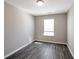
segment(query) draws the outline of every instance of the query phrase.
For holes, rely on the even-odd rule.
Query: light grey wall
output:
[[[58,14],[56,15],[55,13],[55,15],[41,16],[36,16],[35,19],[35,40],[41,41],[52,42],[62,43],[66,43],[67,41],[67,15],[65,14]],[[51,18],[55,20],[54,23],[55,30],[54,28],[55,32],[55,36],[51,37],[48,37],[47,35],[47,37],[43,35],[44,27],[44,21],[43,23],[44,19],[51,19]]]
[[[74,56],[74,7],[72,6],[68,13],[67,20],[67,29],[68,27],[67,32],[67,38],[68,46],[72,55]]]
[[[5,11],[4,9],[5,14],[4,17],[5,18],[4,23],[4,30],[5,28],[4,32],[5,36],[4,34],[4,54],[5,56],[9,54],[10,53],[11,53],[24,45],[26,45],[31,42],[32,42],[34,37],[33,38],[34,32],[34,20],[33,16],[32,16],[28,14],[24,11],[18,8],[14,7],[9,4],[5,2],[5,8],[4,6]]]

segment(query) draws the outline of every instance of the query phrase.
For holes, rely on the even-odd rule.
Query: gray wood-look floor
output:
[[[26,47],[20,50],[14,54],[6,58],[7,59],[73,59],[73,58],[70,53],[66,45],[60,44],[54,44],[41,42],[34,42],[32,43]]]

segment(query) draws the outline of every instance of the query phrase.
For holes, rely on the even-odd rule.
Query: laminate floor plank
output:
[[[32,43],[26,47],[25,47],[12,55],[4,59],[73,59],[73,58],[70,53],[66,45],[60,44],[54,44],[41,42],[34,42]]]

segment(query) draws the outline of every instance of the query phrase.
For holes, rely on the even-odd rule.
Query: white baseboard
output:
[[[67,45],[67,46],[70,52],[74,59],[74,55],[71,50],[68,44]]]
[[[33,41],[29,42],[28,44],[24,45],[21,47],[15,50],[8,54],[3,57],[6,58],[11,55],[15,53],[25,47],[32,43]]]
[[[66,44],[68,43],[62,42],[58,42],[50,41],[38,40],[34,40],[37,41],[46,42],[51,43],[62,44],[68,45]]]

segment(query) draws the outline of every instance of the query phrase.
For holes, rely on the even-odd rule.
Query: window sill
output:
[[[54,37],[56,35],[43,35],[43,36]]]

